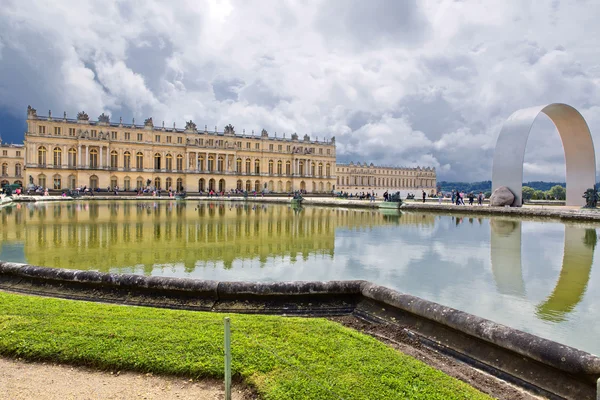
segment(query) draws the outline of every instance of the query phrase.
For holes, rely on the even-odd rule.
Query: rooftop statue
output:
[[[82,111],[77,114],[77,120],[84,121],[89,121],[89,117],[87,113],[84,112],[86,111]]]
[[[37,112],[35,108],[33,108],[29,105],[28,104],[27,113],[28,116],[37,117]]]
[[[98,117],[98,121],[104,123],[110,123],[110,116],[106,115],[104,112]]]
[[[144,124],[145,126],[152,127],[154,126],[153,123],[152,117],[145,119]]]
[[[224,132],[226,134],[235,134],[235,132],[234,127],[230,124],[229,124],[225,127]]]
[[[187,122],[186,121],[185,130],[193,131],[196,131],[196,124],[191,120]]]

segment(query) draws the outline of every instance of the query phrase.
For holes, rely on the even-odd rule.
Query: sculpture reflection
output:
[[[581,300],[586,290],[590,275],[597,238],[595,229],[565,225],[564,252],[561,271],[554,289],[544,302],[536,306],[536,315],[541,319],[553,322],[561,322],[566,319],[566,315],[574,309]],[[491,263],[492,271],[498,292],[523,297],[527,296],[522,272],[521,251],[521,222],[512,220],[490,219],[491,233]]]

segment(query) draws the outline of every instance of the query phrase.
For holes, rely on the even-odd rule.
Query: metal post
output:
[[[230,321],[229,317],[224,317],[224,332],[225,362],[225,400],[231,400],[231,342]]]

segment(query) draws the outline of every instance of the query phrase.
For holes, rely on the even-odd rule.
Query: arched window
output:
[[[53,150],[53,165],[56,166],[61,166],[62,162],[62,151],[59,147],[55,147]]]
[[[41,166],[46,166],[46,154],[47,152],[45,147],[41,146],[38,150],[38,165]]]
[[[142,189],[144,186],[144,181],[142,177],[137,177],[136,182],[136,188],[138,189]]]
[[[329,177],[331,176],[331,167],[329,163],[327,163],[326,166],[326,176]]]
[[[256,180],[255,183],[254,190],[257,192],[261,191],[261,185],[259,180]]]
[[[311,162],[311,167],[310,172],[311,176],[315,176],[316,171],[314,170],[316,169],[315,166],[316,166],[315,162]]]
[[[248,157],[245,162],[246,173],[249,174],[251,173],[251,161]],[[246,189],[249,190],[251,189]]]
[[[274,164],[273,160],[269,160],[268,165],[268,173],[269,175],[273,175],[273,170]]]
[[[128,150],[124,153],[123,164],[125,170],[129,170],[131,167],[131,154]]]
[[[166,170],[168,171],[172,171],[172,160],[173,158],[171,154],[167,154],[166,157]],[[166,186],[167,188],[169,187],[167,186]]]
[[[22,171],[22,165],[19,163],[18,162],[15,166],[15,176],[17,177],[21,177]]]
[[[75,189],[76,187],[76,177],[74,175],[70,175],[68,178],[68,185],[69,189]]]
[[[110,180],[110,186],[113,191],[118,185],[118,180],[116,176],[112,176]]]
[[[242,173],[242,160],[241,158],[237,158],[236,163],[236,172],[238,173]],[[241,186],[239,189],[241,190]]]
[[[199,171],[203,171],[205,167],[204,164],[204,156],[199,153],[198,156],[197,161],[198,159],[198,169]]]
[[[53,187],[55,190],[59,190],[63,187],[62,186],[61,176],[57,174],[58,175],[54,175],[53,180]]]
[[[182,171],[183,169],[183,155],[179,154],[178,154],[176,158],[176,168],[178,171]]]
[[[176,182],[176,190],[179,191],[183,191],[183,182],[182,178],[178,178]]]
[[[90,178],[90,182],[89,187],[91,189],[95,189],[99,187],[98,178],[96,175],[92,175]]]
[[[210,155],[209,157],[208,155],[208,164],[207,168],[209,172],[213,172],[214,170],[214,156]]]
[[[74,148],[70,148],[68,151],[68,165],[70,168],[74,168],[77,164],[77,150]]]
[[[260,161],[257,159],[255,159],[254,166],[254,171],[256,174],[260,174]]]
[[[161,189],[161,179],[158,177],[157,176],[154,180],[154,183],[155,189]]]
[[[98,150],[96,149],[91,149],[89,155],[90,158],[89,163],[89,167],[92,168],[97,168],[98,166]]]
[[[323,165],[324,164],[320,163],[318,165],[318,176],[322,177],[323,175]]]
[[[131,182],[130,177],[126,176],[124,179],[123,189],[126,191],[129,191],[131,188]]]
[[[242,190],[243,184],[242,180],[237,180],[236,185],[236,189],[238,190]],[[239,159],[240,161],[241,163],[241,159]]]
[[[155,153],[154,158],[154,169],[156,170],[160,170],[161,168],[161,157],[160,153]]]
[[[246,182],[246,191],[249,192],[251,191],[251,182],[252,181],[248,180]]]
[[[165,185],[165,189],[168,190],[172,190],[172,178],[168,177],[167,179],[166,177]]]
[[[303,176],[304,174],[304,161],[300,161],[299,164],[299,171],[298,171],[300,176]],[[303,190],[305,190],[304,188]]]
[[[138,152],[136,155],[136,169],[138,170],[142,170],[143,168],[143,154],[142,152]]]
[[[111,168],[118,168],[118,154],[116,150],[112,150],[110,154],[111,160]]]
[[[277,163],[277,174],[280,175],[282,174],[282,162],[280,159]]]
[[[291,173],[291,163],[290,161],[286,161],[286,175],[290,175]]]
[[[38,174],[38,186],[45,188],[46,186],[46,176],[44,174],[40,174],[39,176]]]
[[[217,171],[219,172],[223,172],[224,170],[224,157],[222,156],[218,156],[217,163]],[[219,191],[221,191],[220,189]]]
[[[2,166],[1,171],[1,175],[4,176],[8,176],[8,163],[3,163]]]

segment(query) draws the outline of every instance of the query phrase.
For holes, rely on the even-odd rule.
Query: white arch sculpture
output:
[[[595,168],[595,153],[590,130],[584,118],[576,109],[566,104],[555,103],[547,105],[532,107],[516,111],[507,119],[502,128],[496,144],[493,161],[492,180],[492,191],[502,186],[508,187],[516,197],[512,206],[521,206],[522,200],[523,165],[526,146],[531,127],[536,117],[541,113],[546,114],[553,122],[559,132],[565,153],[566,173],[566,205],[579,206],[585,205],[584,192],[596,183]]]

